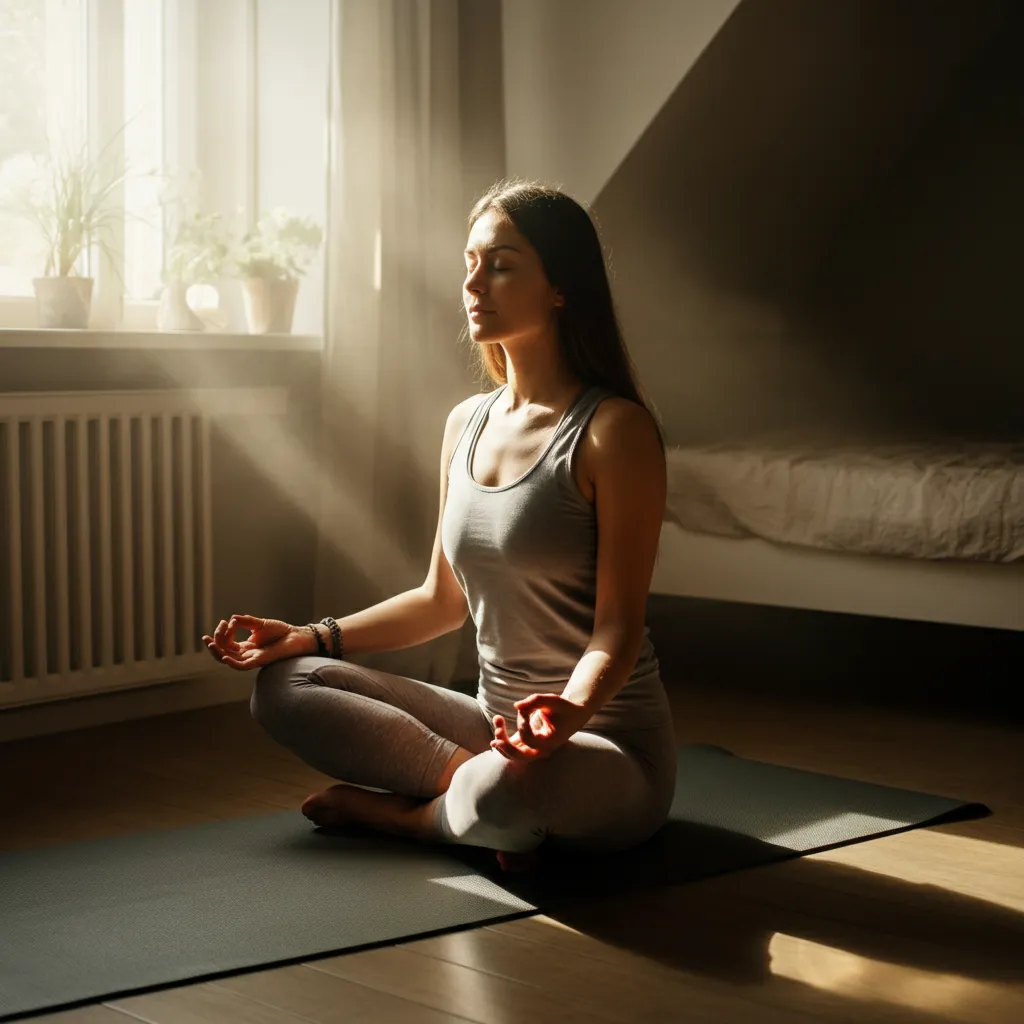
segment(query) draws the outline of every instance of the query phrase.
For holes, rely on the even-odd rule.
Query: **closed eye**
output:
[[[473,266],[477,261],[470,253],[466,253],[466,265],[467,271],[471,270]],[[494,263],[490,263],[490,268],[495,271],[501,271],[513,269],[513,267],[508,265],[502,264],[500,266]]]

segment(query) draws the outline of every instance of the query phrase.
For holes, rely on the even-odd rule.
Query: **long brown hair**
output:
[[[532,181],[506,179],[496,182],[476,202],[469,217],[469,229],[486,211],[493,210],[510,222],[536,248],[549,283],[562,292],[565,302],[559,309],[559,344],[570,371],[587,385],[597,384],[646,408],[654,420],[663,452],[666,446],[660,422],[638,383],[635,367],[625,345],[611,293],[601,242],[590,214],[578,202],[562,192]],[[497,385],[508,383],[505,352],[499,344],[477,345],[482,372]]]

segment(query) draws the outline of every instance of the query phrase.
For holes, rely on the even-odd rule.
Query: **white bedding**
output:
[[[914,558],[1012,562],[1024,559],[1024,443],[883,443],[842,444],[767,440],[697,447],[668,447],[668,519],[691,531],[727,537],[751,537],[814,548]]]

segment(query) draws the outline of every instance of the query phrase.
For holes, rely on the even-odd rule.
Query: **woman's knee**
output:
[[[261,724],[277,712],[293,687],[308,678],[308,668],[300,664],[305,659],[301,657],[294,657],[279,660],[264,666],[258,671],[250,699],[250,712],[253,718]]]
[[[501,829],[515,828],[520,826],[529,809],[529,805],[522,788],[511,774],[506,772],[500,775],[491,786],[479,788],[475,794],[473,806],[478,819],[491,827]]]
[[[531,766],[513,764],[496,752],[486,752],[457,768],[445,798],[448,829],[457,841],[513,852],[533,849],[544,840],[544,828],[540,816],[535,788],[524,774]]]

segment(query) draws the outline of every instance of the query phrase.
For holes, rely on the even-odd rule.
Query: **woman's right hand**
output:
[[[203,639],[215,660],[238,670],[250,670],[283,659],[316,652],[316,642],[309,628],[294,626],[280,620],[268,619],[247,615],[234,615],[228,620],[221,620],[213,636],[204,635]],[[233,639],[234,633],[239,628],[250,630],[251,634],[248,639],[238,642]]]

